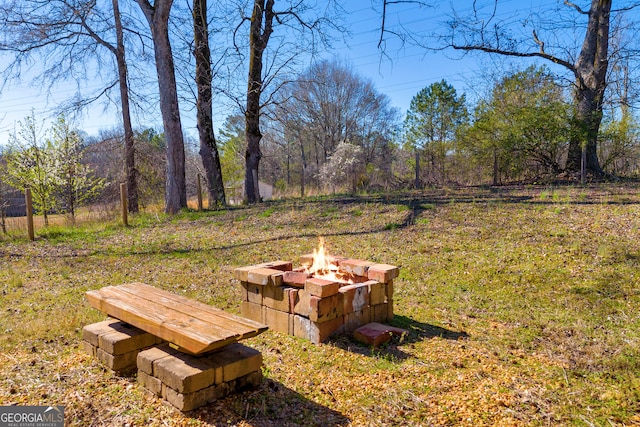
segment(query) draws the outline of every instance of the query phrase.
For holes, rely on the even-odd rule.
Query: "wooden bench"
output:
[[[86,298],[93,307],[113,317],[167,341],[175,348],[188,354],[199,355],[257,335],[267,330],[267,326],[257,322],[234,315],[200,302],[141,283],[131,283],[117,286],[109,286],[86,292]]]

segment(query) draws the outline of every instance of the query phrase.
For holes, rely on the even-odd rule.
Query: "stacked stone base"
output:
[[[240,344],[236,343],[224,347],[219,351],[201,356],[193,356],[176,351],[166,344],[140,352],[137,359],[138,369],[138,382],[155,395],[162,398],[181,411],[188,411],[237,392],[256,387],[262,382],[262,357],[260,352]]]
[[[107,367],[119,375],[133,374],[137,369],[136,359],[139,352],[157,344],[163,343],[162,339],[116,319],[110,319],[105,321],[85,326],[82,331],[83,339],[81,345],[86,352],[99,360]]]
[[[239,280],[243,290],[241,308],[242,316],[267,325],[270,329],[319,343],[326,341],[332,335],[352,332],[358,328],[371,322],[385,322],[393,319],[393,281],[399,274],[399,267],[359,260],[331,257],[339,267],[341,273],[351,275],[353,283],[349,284],[338,280],[315,278],[303,272],[303,268],[293,270],[291,262],[279,261],[238,268],[234,273],[235,278]],[[312,255],[304,255],[302,259],[303,264],[310,264]]]
[[[137,372],[138,382],[153,394],[163,399],[181,411],[188,411],[234,393],[257,387],[262,382],[262,356],[259,351],[237,343],[228,345],[215,352],[205,354],[201,356],[192,356],[174,349],[162,340],[128,324],[117,320],[108,320],[83,327],[82,347],[87,353],[97,358],[107,367],[119,375],[125,375]]]

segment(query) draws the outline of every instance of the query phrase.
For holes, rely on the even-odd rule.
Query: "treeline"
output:
[[[423,188],[430,185],[498,185],[516,182],[548,182],[580,179],[565,172],[571,131],[572,106],[567,92],[546,68],[531,67],[502,77],[475,106],[469,105],[465,95],[443,80],[425,87],[415,95],[405,116],[392,107],[387,96],[377,91],[371,82],[339,61],[323,61],[315,64],[282,88],[277,101],[265,113],[260,180],[274,187],[278,196],[301,196],[331,193]],[[119,183],[125,180],[125,133],[116,129],[102,132],[99,137],[83,138],[82,132],[70,129],[62,115],[47,131],[39,132],[36,117],[31,116],[22,121],[2,157],[3,172],[0,181],[0,206],[6,209],[9,189],[32,188],[37,209],[45,215],[50,212],[68,213],[72,218],[76,207],[84,202],[114,204],[119,200]],[[604,170],[612,176],[638,178],[640,170],[640,144],[638,124],[626,109],[612,108],[606,110],[599,138],[599,155]],[[162,203],[165,188],[166,144],[164,134],[150,128],[134,132],[140,207]],[[245,170],[245,132],[243,115],[231,115],[218,132],[219,154],[224,185],[231,199],[241,201]],[[197,175],[206,176],[196,142],[186,138],[187,194],[195,196]]]
[[[331,42],[348,36],[343,25],[347,19],[341,2],[277,2],[269,0],[176,3],[172,0],[122,2],[118,0],[0,0],[0,52],[8,58],[0,72],[5,84],[25,78],[25,71],[37,71],[35,79],[50,90],[61,82],[75,82],[79,92],[59,108],[75,112],[101,100],[119,106],[123,129],[106,132],[94,140],[83,139],[78,130],[75,166],[90,166],[93,191],[74,189],[74,199],[60,203],[62,191],[55,189],[56,201],[41,197],[40,210],[72,212],[81,201],[114,199],[118,182],[126,182],[132,213],[161,198],[168,214],[185,207],[197,174],[204,176],[211,208],[227,204],[227,189],[241,188],[241,200],[252,204],[261,201],[260,180],[269,184],[285,195],[423,187],[429,185],[504,183],[633,176],[638,174],[637,124],[631,110],[636,89],[633,78],[638,49],[622,36],[635,32],[634,6],[611,9],[612,1],[592,2],[588,12],[572,3],[557,6],[563,14],[576,16],[572,29],[547,19],[554,14],[527,15],[519,19],[498,19],[490,1],[460,15],[451,4],[453,20],[441,23],[433,34],[411,33],[400,21],[390,28],[386,8],[381,11],[380,47],[393,35],[431,52],[445,49],[535,59],[563,68],[562,81],[544,68],[529,68],[498,77],[472,105],[445,80],[427,86],[416,94],[407,113],[393,109],[388,97],[341,61],[310,60],[330,48]],[[17,133],[4,161],[8,170],[3,185],[23,188],[28,182],[15,178],[16,160],[34,152],[52,159],[61,158],[46,138],[27,138]],[[197,140],[192,143],[183,131],[181,116],[190,108],[197,120]],[[132,115],[162,118],[162,129],[134,129]],[[216,136],[213,125],[214,107],[224,106],[230,114]],[[495,38],[481,23],[495,19]],[[424,2],[382,2],[393,7]],[[582,47],[577,47],[576,33],[585,32]],[[532,30],[529,37],[520,31],[525,27]],[[83,91],[90,80],[92,92]]]

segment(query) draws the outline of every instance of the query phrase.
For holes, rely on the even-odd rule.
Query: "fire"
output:
[[[338,266],[332,263],[329,258],[326,254],[324,244],[324,238],[319,236],[319,244],[318,248],[313,250],[313,264],[307,270],[308,273],[317,275],[321,275],[328,274],[332,272],[338,271]]]
[[[334,258],[326,253],[324,243],[324,238],[319,236],[319,247],[313,251],[313,262],[311,266],[306,268],[305,272],[313,275],[313,276],[328,280],[332,280],[340,282],[353,283],[353,281],[349,274],[341,272]]]

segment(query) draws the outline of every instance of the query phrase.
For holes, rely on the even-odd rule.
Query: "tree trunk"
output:
[[[301,154],[301,160],[302,166],[300,186],[300,197],[303,198],[305,197],[305,180],[307,168],[307,162],[304,147],[304,142],[302,138],[297,138],[300,142]]]
[[[168,30],[168,19],[173,0],[156,0],[153,7],[147,0],[137,0],[146,17],[150,27],[154,43],[154,51],[158,80],[160,100],[160,107],[165,135],[167,158],[165,200],[165,213],[174,213],[187,206],[186,193],[185,158],[185,153],[178,100],[174,65]]]
[[[498,156],[498,152],[497,148],[494,148],[493,153],[493,185],[496,186],[499,184],[499,171]]]
[[[250,30],[250,57],[248,77],[246,110],[245,115],[245,129],[247,146],[245,156],[245,193],[244,198],[246,203],[260,203],[260,198],[258,182],[258,169],[261,156],[260,143],[262,136],[260,129],[260,99],[263,87],[262,75],[263,59],[263,54],[272,31],[273,11],[274,0],[255,0],[252,14]]]
[[[135,165],[135,157],[134,134],[131,123],[130,108],[128,93],[128,82],[123,30],[118,0],[112,0],[117,42],[115,53],[119,79],[119,84],[124,132],[125,148],[125,170],[128,200],[128,206],[129,212],[134,213],[139,212],[137,177],[137,171]]]
[[[576,172],[581,170],[582,159],[584,159],[586,171],[599,175],[603,173],[597,155],[597,147],[598,133],[602,118],[602,110],[608,64],[608,49],[610,14],[612,0],[592,0],[590,9],[588,26],[582,48],[575,67],[576,83],[575,95],[576,109],[574,121],[576,128],[571,138],[567,163],[567,170]]]
[[[420,189],[421,188],[420,179],[420,151],[418,147],[414,147],[415,153],[415,178],[414,185],[416,189]]]
[[[206,174],[207,182],[208,198],[210,202],[210,207],[226,206],[226,199],[219,155],[213,129],[212,110],[212,83],[211,58],[208,38],[207,5],[207,0],[193,0],[194,40],[195,44],[194,53],[196,64],[196,82],[198,90],[197,105],[197,127],[199,132],[200,154]]]

